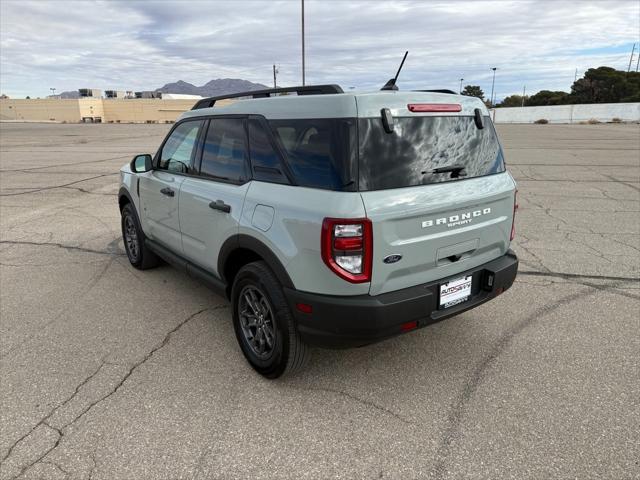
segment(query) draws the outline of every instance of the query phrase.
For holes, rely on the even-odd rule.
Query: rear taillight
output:
[[[324,263],[335,273],[342,278],[352,283],[362,283],[371,281],[372,261],[372,251],[373,245],[371,221],[367,219],[347,219],[325,218],[323,222],[321,238],[321,252]]]
[[[510,237],[510,241],[513,241],[515,237],[515,219],[516,213],[519,207],[518,203],[517,202],[517,189],[514,194],[514,201],[513,214],[511,232]]]

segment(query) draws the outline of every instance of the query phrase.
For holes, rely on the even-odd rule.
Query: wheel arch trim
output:
[[[124,187],[120,187],[118,194],[118,202],[120,207],[121,205],[121,201],[123,197],[127,198],[127,200],[134,206],[134,210],[136,205],[131,195],[128,190]]]
[[[244,234],[237,234],[230,237],[225,241],[220,249],[217,264],[217,270],[221,278],[229,284],[231,283],[225,277],[225,268],[227,261],[233,252],[239,249],[246,249],[252,251],[263,259],[275,274],[277,278],[284,287],[295,289],[294,285],[287,271],[279,259],[267,245],[254,237]]]

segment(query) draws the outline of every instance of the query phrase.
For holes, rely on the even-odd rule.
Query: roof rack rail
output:
[[[316,85],[276,88],[250,91],[225,95],[206,98],[198,101],[192,108],[192,110],[213,107],[216,101],[220,100],[247,97],[256,98],[267,98],[277,94],[288,93],[295,92],[298,96],[305,95],[340,94],[344,92],[340,86],[335,84],[329,84],[325,85]]]
[[[430,89],[428,90],[414,90],[412,91],[421,92],[428,92],[437,93],[452,94],[457,94],[455,95],[459,94],[449,89]]]

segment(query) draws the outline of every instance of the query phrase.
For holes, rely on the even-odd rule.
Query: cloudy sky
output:
[[[491,88],[491,67],[497,67],[496,98],[520,92],[525,84],[529,93],[544,89],[569,89],[577,67],[580,76],[586,68],[604,65],[626,70],[633,43],[640,41],[640,1],[609,0],[426,1],[371,1],[305,0],[307,83],[337,83],[346,88],[379,88],[393,75],[405,50],[410,52],[399,82],[400,88],[448,88],[457,90],[462,77],[465,84],[480,84],[488,98]],[[153,89],[180,79],[200,86],[213,78],[241,78],[270,85],[272,80],[271,64],[279,64],[279,85],[301,84],[300,1],[124,1],[0,0],[0,91],[12,97],[47,96],[51,86],[59,91],[83,88],[135,90]]]

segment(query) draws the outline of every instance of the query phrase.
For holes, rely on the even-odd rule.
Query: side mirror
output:
[[[137,173],[143,173],[152,170],[152,159],[151,155],[147,154],[142,154],[134,157],[130,164],[130,168],[132,172]]]

